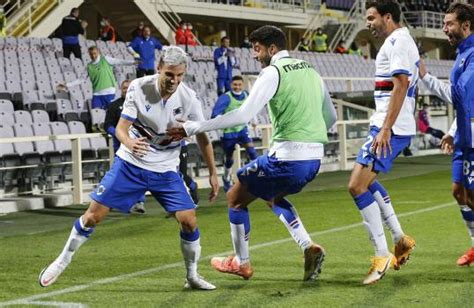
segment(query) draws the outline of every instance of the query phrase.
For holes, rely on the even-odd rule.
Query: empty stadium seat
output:
[[[15,123],[20,123],[28,125],[31,125],[33,122],[30,112],[23,110],[18,110],[14,112],[13,116],[15,120]]]
[[[14,111],[14,107],[13,103],[9,100],[5,99],[0,99],[0,111],[11,113],[15,112]]]
[[[6,126],[10,126],[14,125],[15,121],[15,120],[12,113],[0,111],[0,124]],[[2,145],[3,147],[3,144]]]
[[[44,175],[47,182],[53,183],[56,181],[60,180],[63,173],[63,165],[51,165],[53,164],[62,163],[62,155],[57,151],[55,149],[53,141],[48,140],[46,141],[38,141],[34,142],[37,151],[42,157],[42,161],[47,164],[44,169]],[[51,136],[51,130],[48,119],[47,121],[40,121],[33,123],[32,127],[35,136]]]
[[[49,116],[47,112],[43,110],[32,110],[31,113],[33,120],[34,123],[42,123],[46,124],[49,122],[50,122]]]
[[[18,142],[14,143],[14,147],[16,152],[20,155],[22,159],[22,163],[27,166],[31,165],[36,167],[28,168],[24,169],[23,174],[26,180],[25,184],[31,184],[40,183],[42,178],[42,174],[43,170],[41,166],[41,157],[38,152],[36,152],[32,141],[25,142]],[[30,137],[34,136],[33,129],[32,131],[31,123],[23,123],[19,122],[21,123],[16,123],[13,127],[15,133],[15,137]]]
[[[13,167],[20,166],[21,162],[20,155],[16,153],[14,148],[13,143],[4,143],[0,145],[0,167]],[[8,170],[0,170],[0,185],[3,187],[7,187],[15,185],[19,182],[16,181],[21,173],[21,169],[12,169]],[[0,122],[0,138],[14,138],[14,133],[13,128],[10,126],[2,125]]]
[[[104,124],[106,112],[105,110],[99,108],[95,108],[91,110],[91,120],[93,127],[97,130],[103,130],[104,128]]]
[[[98,163],[94,162],[95,163],[88,163],[87,160],[96,160],[96,151],[91,147],[90,142],[88,138],[81,138],[81,145],[83,165],[82,171],[83,173],[83,178],[94,178],[98,169]],[[71,134],[86,134],[86,129],[83,123],[79,121],[72,121],[68,123],[69,130]]]

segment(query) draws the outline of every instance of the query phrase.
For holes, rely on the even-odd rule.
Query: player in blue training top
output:
[[[244,147],[250,160],[254,160],[258,156],[250,137],[247,125],[240,125],[233,127],[224,129],[222,138],[221,139],[221,144],[225,154],[225,169],[223,177],[224,191],[226,192],[232,187],[232,175],[233,155],[236,143]],[[242,76],[233,76],[231,84],[231,90],[225,93],[219,97],[213,109],[211,119],[237,109],[244,103],[248,95],[248,92],[243,90],[243,80]]]
[[[128,213],[134,204],[146,191],[150,191],[166,211],[174,215],[180,226],[181,248],[187,273],[186,277],[185,288],[211,290],[216,287],[204,280],[197,272],[197,264],[201,254],[200,235],[196,220],[195,205],[187,191],[182,178],[177,171],[179,162],[180,147],[181,143],[173,140],[165,134],[167,128],[183,120],[204,120],[200,103],[195,92],[181,82],[185,75],[187,58],[186,53],[179,47],[173,46],[168,48],[163,52],[158,68],[159,74],[136,79],[131,84],[128,90],[120,119],[116,129],[116,135],[121,143],[112,168],[103,178],[97,188],[91,195],[92,201],[86,212],[76,220],[64,249],[56,259],[40,273],[39,282],[41,286],[46,287],[53,284],[70,263],[75,252],[88,240],[94,229],[108,214],[111,208]],[[218,186],[212,146],[205,134],[198,134],[196,139],[209,169],[211,189],[210,202],[217,197]]]

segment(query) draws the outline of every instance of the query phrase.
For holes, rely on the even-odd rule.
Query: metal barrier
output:
[[[413,11],[411,12],[404,12],[404,16],[406,20],[411,27],[417,27],[435,29],[443,29],[444,19],[445,13],[441,13],[428,11]]]

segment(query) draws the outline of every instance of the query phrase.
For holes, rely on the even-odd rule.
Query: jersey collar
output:
[[[278,60],[282,58],[290,57],[289,56],[289,54],[287,50],[282,50],[276,53],[276,54],[272,56],[270,64],[272,65]]]
[[[95,61],[91,61],[92,64],[98,64],[99,63],[101,59],[101,55],[99,55]]]
[[[465,50],[474,46],[474,34],[471,34],[471,35],[462,41],[458,48],[458,53],[461,53],[465,51]]]

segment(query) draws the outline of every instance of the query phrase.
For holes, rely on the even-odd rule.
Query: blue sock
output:
[[[282,199],[282,200],[272,206],[272,210],[285,226],[295,241],[300,247],[303,251],[311,246],[313,242],[312,241],[296,211],[292,204],[286,199]]]
[[[254,147],[250,147],[246,149],[247,155],[249,156],[250,160],[253,160],[257,158],[258,156],[257,152]]]
[[[94,229],[93,227],[87,227],[83,226],[81,219],[82,218],[78,218],[74,223],[74,227],[79,234],[88,238],[92,233],[93,233]]]
[[[192,242],[198,240],[200,236],[200,233],[199,228],[196,228],[195,230],[191,232],[187,232],[183,230],[180,231],[180,237],[184,240],[189,241],[187,242]]]
[[[373,203],[376,202],[374,197],[370,191],[366,191],[366,192],[354,197],[353,198],[359,210],[362,210]]]
[[[242,209],[233,209],[229,208],[228,215],[229,213],[229,219],[232,224],[237,224],[235,225],[243,224],[244,226],[245,234],[248,234],[250,231],[250,224],[248,208]]]
[[[225,164],[225,168],[231,168],[234,162],[235,161],[231,158],[227,157],[225,159],[224,166]]]

